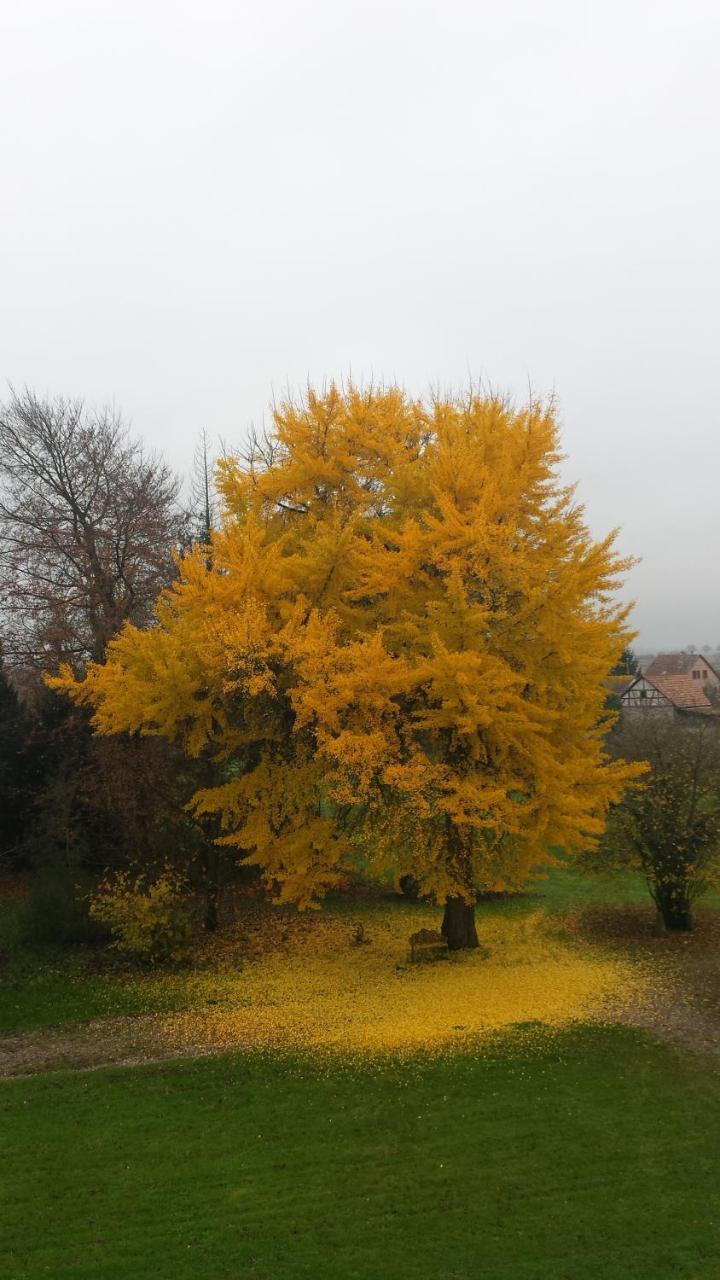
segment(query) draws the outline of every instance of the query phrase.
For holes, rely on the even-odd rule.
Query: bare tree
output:
[[[209,547],[212,533],[216,520],[216,495],[213,475],[215,464],[215,460],[209,449],[206,431],[203,429],[194,455],[191,479],[191,499],[190,520],[193,540]]]
[[[207,570],[212,568],[212,536],[216,521],[217,494],[214,480],[215,460],[209,448],[207,434],[203,428],[194,456],[191,477],[191,504],[187,515],[188,547],[204,547]],[[220,830],[215,815],[204,815],[198,822],[204,835],[203,860],[205,895],[204,927],[211,932],[217,930],[221,891],[221,852],[216,840]],[[217,780],[216,767],[210,759],[202,758],[195,762],[195,769],[204,786],[211,786]]]
[[[146,454],[113,409],[90,410],[80,400],[42,399],[26,389],[0,408],[0,620],[7,664],[16,668],[48,668],[63,660],[78,665],[102,658],[107,644],[127,619],[142,625],[150,621],[157,592],[174,575],[173,549],[178,545],[181,525],[177,478],[160,458]]]

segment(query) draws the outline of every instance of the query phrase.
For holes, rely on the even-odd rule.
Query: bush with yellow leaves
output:
[[[167,865],[153,881],[141,873],[135,875],[122,871],[100,883],[89,898],[90,917],[109,928],[113,938],[112,946],[129,955],[148,961],[176,961],[182,959],[188,949],[192,931],[192,914],[187,902],[185,880],[178,871]]]

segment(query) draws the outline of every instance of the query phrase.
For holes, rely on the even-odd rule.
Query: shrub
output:
[[[693,928],[692,906],[697,898],[720,881],[720,726],[714,716],[700,716],[671,719],[651,710],[628,715],[612,736],[608,745],[626,759],[645,761],[648,768],[641,785],[631,789],[610,815],[603,851],[607,871],[638,867],[644,872],[648,886],[666,928],[683,931]]]
[[[21,909],[19,925],[22,938],[28,943],[43,946],[95,945],[107,941],[109,934],[100,919],[91,918],[87,895],[88,888],[87,877],[82,875],[77,868],[60,865],[48,865],[38,868],[31,878],[28,895]]]
[[[89,897],[90,918],[108,927],[113,938],[112,945],[122,952],[147,961],[180,960],[187,952],[192,930],[192,914],[187,902],[185,881],[179,872],[168,866],[152,881],[146,875],[121,872],[103,881]]]

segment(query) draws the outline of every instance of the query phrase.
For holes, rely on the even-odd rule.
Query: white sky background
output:
[[[643,558],[628,583],[642,648],[720,644],[718,311],[720,304],[720,6],[716,0],[445,0],[253,0],[141,0],[0,0],[0,381],[119,404],[142,435],[182,469],[189,467],[200,428],[237,443],[276,394],[333,376],[397,380],[413,392],[466,385],[470,374],[519,397],[555,389],[561,406],[568,465],[597,536],[621,524],[621,549]]]

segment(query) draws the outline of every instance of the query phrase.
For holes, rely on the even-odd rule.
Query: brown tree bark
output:
[[[445,906],[441,932],[446,939],[450,950],[477,948],[479,944],[475,921],[475,906],[466,902],[463,898],[455,896],[447,899]]]
[[[685,890],[677,889],[657,889],[655,894],[656,902],[666,930],[676,932],[688,932],[693,930],[694,924],[690,900]]]
[[[205,931],[214,932],[218,929],[218,915],[220,891],[220,852],[216,844],[212,844],[207,850],[206,877],[206,891],[204,925]]]

